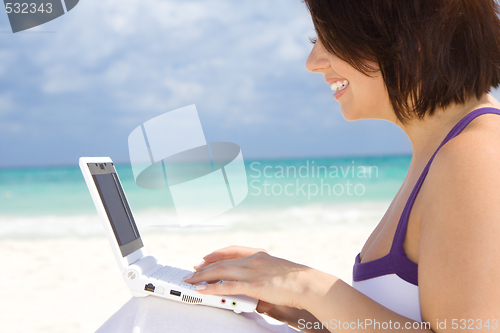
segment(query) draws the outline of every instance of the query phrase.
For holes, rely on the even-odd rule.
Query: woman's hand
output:
[[[234,259],[238,259],[243,257],[250,256],[258,252],[267,252],[265,249],[240,246],[230,246],[225,248],[220,249],[213,252],[204,257],[203,258],[203,262],[194,267],[195,270],[198,270],[211,264],[221,260]]]
[[[245,257],[250,256],[258,252],[263,252],[267,253],[266,249],[259,248],[255,248],[240,246],[231,246],[214,251],[203,258],[203,262],[193,267],[196,271],[211,264],[221,260],[236,259]],[[274,304],[259,300],[256,310],[260,313],[266,312],[270,310],[274,307]],[[210,281],[213,282],[218,282],[216,281]]]
[[[243,294],[269,303],[288,306],[297,308],[301,308],[300,299],[307,287],[307,273],[311,268],[282,259],[271,256],[265,252],[259,251],[249,256],[243,256],[257,249],[234,247],[230,247],[215,252],[205,257],[206,262],[198,266],[193,276],[184,280],[188,283],[195,284],[208,281],[225,281],[221,283],[197,285],[197,290],[201,293],[206,294],[229,295]]]

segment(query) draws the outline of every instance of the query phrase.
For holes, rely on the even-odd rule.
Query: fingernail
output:
[[[193,267],[195,268],[193,269],[198,269],[198,267],[202,265],[202,264],[206,262],[204,261],[201,262]]]
[[[189,274],[182,279],[187,280],[193,277],[194,273],[191,273]]]
[[[205,284],[199,284],[201,285],[196,285],[197,292],[198,290],[202,290],[206,289],[207,285]]]

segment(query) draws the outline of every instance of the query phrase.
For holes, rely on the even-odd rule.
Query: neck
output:
[[[412,147],[412,157],[409,174],[412,169],[421,170],[455,124],[467,114],[479,108],[486,107],[499,107],[500,105],[494,98],[486,94],[481,98],[468,101],[467,103],[458,105],[454,104],[444,109],[437,109],[435,113],[431,116],[427,116],[422,119],[413,119],[404,124],[399,121],[395,122],[407,135],[410,140]]]

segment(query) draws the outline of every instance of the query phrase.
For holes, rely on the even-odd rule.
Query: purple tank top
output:
[[[465,116],[454,126],[434,153],[423,170],[412,191],[406,203],[399,221],[389,253],[383,257],[369,262],[360,263],[360,253],[356,257],[353,272],[353,280],[357,282],[389,274],[395,274],[404,280],[414,285],[418,286],[418,265],[407,258],[403,245],[405,240],[407,228],[408,220],[413,204],[435,156],[441,147],[450,140],[459,134],[472,120],[481,115],[491,113],[500,115],[500,110],[495,108],[480,108],[469,113]]]

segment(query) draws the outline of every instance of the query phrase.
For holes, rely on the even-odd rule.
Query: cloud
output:
[[[303,66],[311,46],[307,38],[315,34],[305,5],[301,1],[279,0],[102,0],[82,2],[66,15],[37,28],[56,33],[15,35],[1,35],[0,52],[0,96],[8,96],[6,110],[22,110],[22,113],[0,110],[0,123],[9,125],[12,130],[0,132],[0,140],[18,142],[20,147],[29,147],[34,139],[45,146],[34,152],[27,150],[25,156],[40,154],[42,160],[55,156],[69,161],[89,151],[104,152],[115,149],[121,160],[126,160],[126,138],[131,130],[148,119],[170,110],[196,103],[209,139],[227,139],[237,135],[257,156],[260,151],[272,154],[270,146],[254,139],[255,134],[266,132],[268,140],[289,142],[289,147],[300,146],[297,142],[310,135],[306,130],[315,129],[318,136],[343,123],[337,107],[321,77],[307,72]],[[72,150],[50,150],[62,141]],[[107,137],[108,146],[102,144],[103,134]],[[330,150],[325,143],[322,148],[326,154]],[[296,153],[306,155],[307,148]]]
[[[193,99],[209,99],[211,104],[207,109],[226,108],[235,105],[226,105],[227,96],[236,95],[246,102],[266,93],[255,87],[257,81],[285,75],[298,66],[303,71],[303,63],[309,48],[306,41],[311,25],[304,5],[299,2],[292,4],[288,1],[251,1],[207,0],[189,1],[138,0],[131,1],[102,0],[98,2],[81,3],[77,9],[54,21],[52,27],[57,33],[35,39],[24,36],[8,44],[0,54],[0,58],[18,59],[8,72],[10,79],[24,81],[28,73],[19,69],[24,61],[29,63],[31,75],[36,79],[27,89],[35,89],[46,95],[63,95],[69,93],[90,94],[107,91],[106,102],[116,104],[125,111],[158,111],[188,103]],[[209,97],[219,95],[217,102]],[[0,66],[0,74],[5,71]]]

